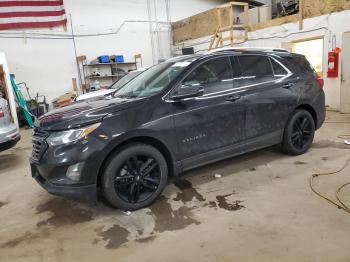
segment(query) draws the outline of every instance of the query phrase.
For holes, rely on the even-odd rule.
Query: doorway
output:
[[[345,32],[347,33],[343,33],[342,49],[341,62],[342,63],[341,68],[342,68],[341,73],[341,78],[340,97],[340,111],[343,113],[350,113],[350,62],[349,64],[350,58],[350,32]]]
[[[316,38],[318,39],[313,39],[309,40],[294,42],[293,47],[293,52],[296,53],[304,55],[313,67],[317,73],[322,79],[323,75],[323,43],[323,38]]]

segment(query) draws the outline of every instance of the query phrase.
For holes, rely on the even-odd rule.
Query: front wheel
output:
[[[286,153],[294,155],[299,155],[305,153],[310,148],[314,138],[315,130],[315,124],[314,120],[312,116],[308,111],[304,110],[296,110],[290,119],[289,119],[284,132],[282,144],[282,150]]]
[[[115,207],[125,210],[136,210],[147,206],[153,202],[161,193],[166,185],[168,170],[166,161],[161,153],[153,147],[145,144],[131,144],[124,147],[110,158],[103,174],[102,181],[102,185],[103,193],[108,202]]]

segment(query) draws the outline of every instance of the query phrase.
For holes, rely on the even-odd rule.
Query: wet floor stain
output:
[[[138,229],[137,232],[139,236],[143,235],[144,229]]]
[[[134,241],[141,243],[145,243],[150,242],[156,239],[156,236],[154,235],[152,236],[145,237],[143,238],[139,238]]]
[[[309,163],[302,161],[301,161],[296,161],[295,160],[294,165],[305,165]]]
[[[28,232],[26,232],[22,235],[13,239],[9,240],[3,244],[2,243],[1,248],[14,248],[23,243],[24,244],[28,245],[32,243],[32,241],[36,241],[40,239],[44,239],[48,237],[50,233],[48,230],[42,230],[39,232],[34,233]]]
[[[58,198],[54,198],[38,206],[37,207],[37,214],[48,212],[52,213],[52,216],[44,220],[37,223],[38,227],[49,225],[48,226],[60,227],[68,225],[73,225],[90,221],[93,219],[93,212],[89,210],[78,207],[77,203],[69,200]]]
[[[312,147],[315,148],[327,148],[332,147],[330,148],[346,149],[350,149],[350,146],[345,144],[346,143],[341,142],[337,142],[329,140],[320,140],[320,141],[313,143]]]
[[[322,157],[323,162],[324,161],[326,161],[330,158],[326,157]]]
[[[106,249],[116,249],[127,242],[128,242],[128,237],[130,233],[129,231],[119,225],[113,225],[112,227],[107,230],[104,231],[100,229],[97,229],[96,232],[98,232],[98,236],[102,237],[103,240],[107,242],[106,246]]]
[[[155,224],[154,231],[157,232],[171,231],[183,229],[190,225],[197,225],[201,223],[193,218],[191,211],[194,209],[184,206],[183,206],[176,210],[172,210],[171,206],[168,202],[168,199],[163,196],[161,196],[156,202],[149,207],[151,211],[150,214],[154,216]]]
[[[248,172],[249,171],[252,172],[256,171],[256,168],[252,167],[254,168],[249,168]]]
[[[8,204],[10,203],[6,201],[0,201],[0,208]]]
[[[99,239],[96,238],[94,239],[90,242],[94,245],[97,245],[95,244],[99,243]]]
[[[216,197],[218,203],[218,207],[219,207],[226,210],[231,211],[235,211],[239,210],[243,208],[245,208],[245,206],[241,205],[242,201],[237,200],[232,202],[233,203],[228,202],[227,197],[232,195],[233,194],[229,194],[225,195],[217,196]]]
[[[199,201],[205,201],[205,199],[197,190],[193,188],[193,186],[191,182],[185,179],[179,179],[174,181],[174,185],[182,192],[178,192],[176,196],[173,200],[176,201],[181,201],[184,203],[190,202],[191,201],[195,198]]]
[[[209,201],[209,207],[212,208],[216,208],[217,206],[216,202],[214,201]]]

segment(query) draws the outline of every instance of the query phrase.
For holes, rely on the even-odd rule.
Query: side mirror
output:
[[[171,98],[175,101],[180,101],[188,98],[192,98],[200,96],[202,96],[204,92],[204,90],[202,86],[188,86],[184,85],[172,94]]]

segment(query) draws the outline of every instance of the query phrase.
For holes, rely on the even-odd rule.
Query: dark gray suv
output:
[[[315,130],[321,126],[325,118],[325,97],[322,88],[322,83],[304,56],[290,53],[283,50],[254,50],[232,49],[220,50],[202,55],[192,55],[173,58],[150,68],[117,91],[113,98],[106,98],[98,101],[78,103],[46,114],[35,123],[35,130],[33,138],[33,152],[30,160],[33,177],[49,192],[53,194],[85,199],[96,199],[97,195],[102,195],[115,207],[127,210],[134,210],[147,206],[159,196],[166,185],[168,177],[177,175],[186,170],[251,151],[279,144],[284,152],[294,155],[303,154],[309,149],[313,141]]]

